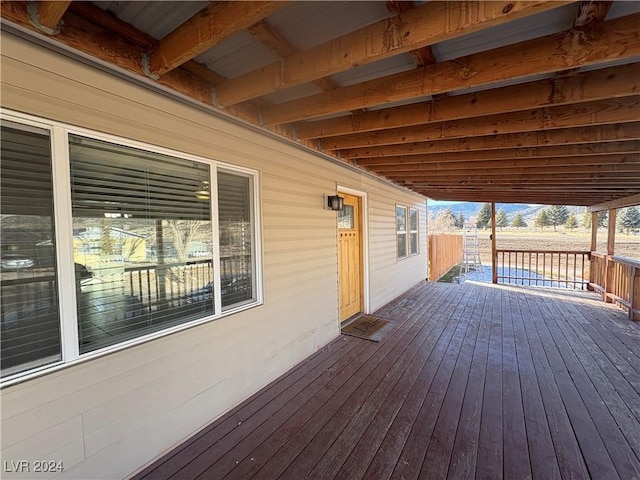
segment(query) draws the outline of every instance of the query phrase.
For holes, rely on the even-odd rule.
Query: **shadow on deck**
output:
[[[467,282],[463,284],[422,283],[375,313],[392,322],[380,343],[343,335],[138,474],[136,479],[277,479],[344,479],[489,478],[493,479],[558,478],[628,479],[640,477],[640,326],[629,321],[623,311],[602,302],[594,293]]]

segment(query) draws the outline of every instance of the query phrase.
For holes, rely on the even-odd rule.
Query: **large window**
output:
[[[407,257],[407,208],[403,206],[396,206],[396,226],[397,248],[397,257],[402,258]]]
[[[134,143],[55,125],[36,128],[5,122],[2,126],[1,256],[2,260],[2,379],[51,364],[72,361],[97,351],[103,351],[183,325],[210,320],[235,310],[260,302],[258,277],[255,172]],[[63,287],[58,292],[58,285],[72,285],[71,291]]]
[[[58,304],[58,283],[56,275],[52,169],[50,136],[48,131],[34,128],[27,128],[3,122],[1,126],[0,250],[1,334],[0,352],[2,375],[8,375],[60,361],[62,356],[60,319]]]

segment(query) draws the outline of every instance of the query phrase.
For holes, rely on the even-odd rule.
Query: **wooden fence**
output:
[[[429,235],[429,281],[436,281],[446,273],[453,267],[461,263],[463,259],[463,240],[462,235],[446,235]]]
[[[630,259],[622,257],[595,252],[591,252],[591,262],[590,287],[602,294],[605,301],[614,303],[628,311],[630,320],[640,320],[640,261]]]

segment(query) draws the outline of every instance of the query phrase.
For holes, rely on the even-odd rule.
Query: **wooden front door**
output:
[[[340,193],[344,198],[344,209],[338,213],[338,230],[339,294],[340,305],[339,314],[341,322],[362,311],[362,224],[361,197]]]

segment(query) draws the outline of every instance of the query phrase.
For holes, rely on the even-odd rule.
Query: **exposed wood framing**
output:
[[[630,64],[560,77],[447,98],[435,101],[373,111],[354,116],[343,117],[327,120],[296,124],[296,130],[299,138],[319,138],[414,125],[418,125],[526,110],[543,107],[564,105],[634,95],[640,93],[640,64]]]
[[[281,60],[226,82],[219,87],[218,96],[221,105],[227,106],[331,75],[354,67],[377,61],[478,30],[561,6],[567,2],[535,2],[508,3],[504,2],[429,2],[386,20],[381,21],[307,50],[293,54]],[[361,108],[357,105],[344,111]]]
[[[282,58],[284,58],[294,54],[296,51],[282,36],[265,21],[263,20],[249,27],[248,31],[264,45]],[[321,78],[314,81],[314,83],[324,90],[329,90],[336,88],[336,84],[328,78]]]
[[[588,0],[580,2],[579,8],[574,23],[574,27],[583,27],[595,22],[603,22],[612,5],[613,0]]]
[[[547,168],[562,167],[574,167],[570,171],[598,171],[606,165],[622,169],[632,165],[640,166],[640,154],[631,155],[617,154],[615,155],[601,155],[587,156],[535,158],[479,161],[463,161],[416,164],[386,165],[369,167],[372,171],[387,176],[417,173],[428,174],[428,179],[438,175],[474,171],[481,171],[483,174],[497,170],[507,169],[507,173],[529,168],[547,170]]]
[[[242,2],[213,2],[203,9],[162,39],[155,51],[150,55],[149,62],[150,75],[155,76],[163,75],[197,56],[219,42],[261,20],[272,13],[285,6],[287,2],[271,1],[244,1]]]
[[[417,192],[442,200],[592,205],[605,210],[640,203],[640,61],[640,12],[606,20],[612,1],[558,2],[514,2],[500,1],[422,2],[389,0],[384,3],[392,16],[347,33],[323,36],[313,48],[296,47],[295,35],[286,37],[271,25],[282,25],[287,15],[277,13],[287,2],[213,2],[184,23],[164,29],[173,31],[159,40],[129,24],[111,13],[89,2],[21,2],[1,2],[2,21],[25,29],[51,43],[58,43],[145,82],[212,108],[224,108],[224,112],[293,139]],[[437,64],[433,51],[443,52],[472,33],[490,38],[506,23],[519,18],[521,27],[537,23],[528,16],[552,10],[550,18],[562,17],[571,30],[508,45],[502,34],[498,48],[483,51]],[[256,64],[239,67],[248,73],[229,79],[192,59],[225,39],[231,43],[240,31],[246,31],[282,59],[259,69]],[[291,91],[290,100],[276,105],[263,95],[312,81],[324,91],[294,100],[303,89]],[[376,75],[376,62],[400,55],[412,54],[416,69],[401,56],[398,60],[408,71],[386,76],[383,66]],[[366,64],[367,82],[351,83],[347,70]],[[410,104],[384,109],[391,101]],[[375,19],[386,13],[376,5]],[[439,43],[459,37],[442,48]],[[277,98],[288,98],[285,90]],[[328,76],[344,72],[333,80]]]
[[[573,30],[507,46],[446,62],[345,87],[267,108],[262,114],[266,125],[285,123],[374,106],[388,102],[405,100],[509,80],[607,62],[612,60],[631,59],[640,55],[640,41],[637,26],[640,22],[640,13],[612,20],[580,30]]]
[[[51,29],[55,29],[71,3],[71,0],[60,0],[58,1],[44,1],[38,2],[38,17],[40,24]]]
[[[637,121],[639,117],[640,105],[640,96],[621,99],[610,99],[581,104],[567,105],[489,116],[394,129],[337,137],[331,137],[323,140],[322,147],[327,150],[338,150],[379,145],[403,144],[409,142],[417,142],[451,138],[465,138],[484,135],[514,133],[561,128],[571,128],[584,126]]]
[[[631,206],[640,205],[640,193],[630,196],[598,204],[592,205],[588,208],[589,211],[594,213],[611,209],[616,209],[623,208]]]
[[[428,154],[450,152],[525,147],[535,147],[557,145],[566,145],[586,143],[595,139],[600,142],[640,139],[640,122],[631,123],[593,126],[497,135],[475,137],[460,139],[451,139],[395,145],[389,145],[350,149],[341,152],[343,157],[348,159],[419,154]]]
[[[431,47],[432,46],[426,46],[415,50],[411,50],[410,53],[416,66],[421,67],[427,65],[436,63],[436,59]],[[387,0],[385,4],[388,10],[393,13],[399,14],[416,7],[416,1],[409,1]]]

